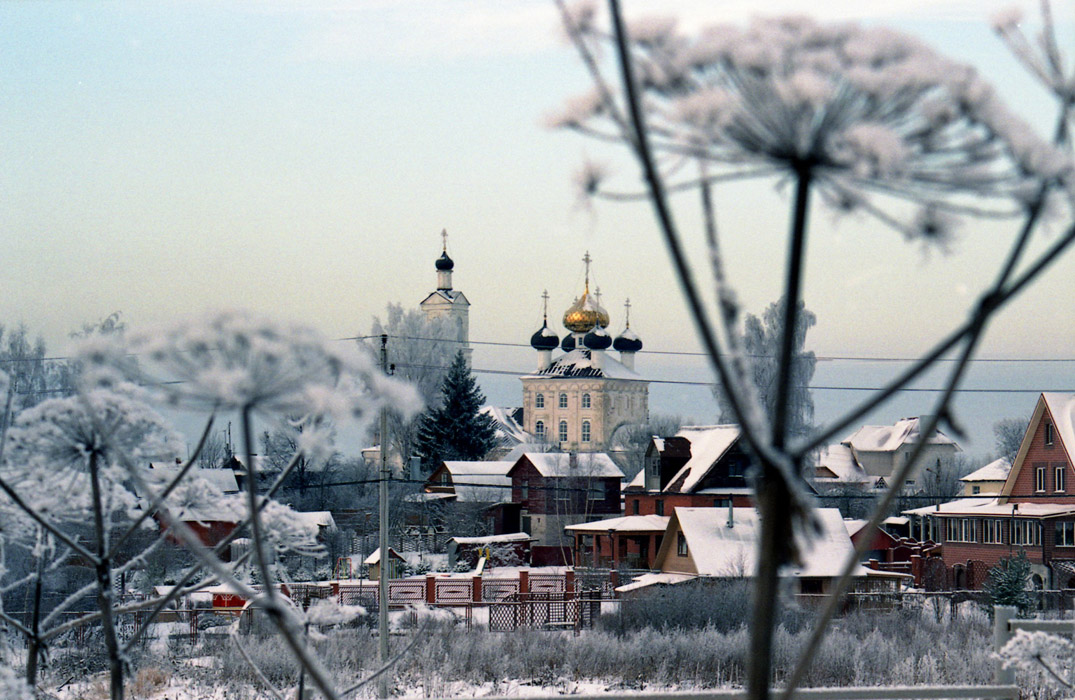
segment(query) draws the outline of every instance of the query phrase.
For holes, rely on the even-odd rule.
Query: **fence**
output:
[[[556,629],[570,629],[576,631],[591,627],[600,613],[601,598],[595,592],[583,592],[580,596],[573,593],[533,593],[513,594],[506,599],[489,604],[489,631],[514,631],[521,628]]]

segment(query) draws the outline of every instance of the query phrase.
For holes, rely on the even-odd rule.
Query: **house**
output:
[[[752,505],[752,489],[746,480],[750,461],[740,444],[740,428],[733,424],[721,425],[684,427],[673,437],[652,439],[645,455],[643,468],[625,488],[625,514],[668,516],[676,507],[744,507]]]
[[[875,478],[882,477],[889,480],[896,470],[909,460],[913,452],[923,440],[921,434],[921,419],[917,417],[899,419],[894,425],[865,425],[840,443],[850,449],[856,461],[867,475]],[[962,450],[956,442],[939,430],[935,430],[925,441],[921,456],[915,469],[900,487],[914,487],[920,471],[931,466],[940,467],[943,460],[951,457]],[[890,488],[898,485],[889,483]]]
[[[857,491],[880,490],[888,487],[884,477],[870,475],[859,463],[852,448],[848,444],[838,443],[821,448],[816,455],[814,465],[812,482],[819,492],[835,491],[846,489]]]
[[[207,469],[193,468],[188,471],[180,485],[172,494],[168,501],[172,515],[185,524],[206,547],[215,547],[235,530],[245,517],[245,504],[237,496],[239,489],[235,473],[232,469]],[[143,475],[147,486],[154,495],[168,485],[179,473],[182,467],[169,463],[151,463]],[[163,531],[168,527],[165,518],[158,513],[155,517]],[[182,541],[170,535],[168,539],[177,544]],[[147,503],[154,497],[150,494],[143,494]],[[224,559],[230,555],[225,551]]]
[[[445,509],[440,515],[441,524],[447,525],[453,518],[448,516],[465,517],[472,521],[484,522],[494,534],[519,532],[519,505],[512,503],[512,483],[508,473],[515,461],[443,461],[430,475],[423,488],[424,493],[414,495],[416,500],[426,503],[440,502]]]
[[[391,579],[400,578],[406,563],[405,559],[397,552],[389,546],[388,567],[387,577]],[[363,562],[368,568],[368,576],[369,580],[379,580],[381,559],[380,554],[380,548],[376,548]]]
[[[511,481],[512,501],[520,507],[520,530],[529,533],[535,540],[534,555],[540,559],[539,548],[546,547],[561,549],[570,543],[564,533],[564,527],[598,517],[620,514],[620,484],[625,475],[606,453],[523,453],[507,473]]]
[[[1023,550],[1031,562],[1033,583],[1038,587],[1057,588],[1075,587],[1075,437],[1075,394],[1043,393],[1039,397],[1020,447],[998,495],[965,498],[938,505],[906,511],[915,518],[912,528],[923,539],[930,537],[943,544],[942,557],[947,570],[949,586],[960,589],[979,589],[984,581],[989,567]]]
[[[1000,493],[1012,466],[1007,458],[1000,458],[959,479],[964,485],[964,496],[994,495]]]
[[[565,530],[574,537],[573,558],[576,567],[587,566],[615,569],[623,567],[638,569],[652,569],[669,520],[669,516],[649,515],[630,515],[567,526]]]
[[[617,588],[617,592],[626,592],[657,584],[674,584],[697,579],[721,579],[751,577],[756,571],[760,530],[759,514],[755,508],[705,508],[677,507],[670,518],[654,564],[659,573],[643,575],[631,583]],[[814,537],[797,536],[804,560],[801,566],[787,566],[781,572],[781,576],[792,581],[795,594],[828,594],[854,549],[839,511],[830,507],[815,510],[822,531]],[[898,590],[906,575],[871,570],[859,565],[854,572],[855,580],[852,590]]]
[[[535,438],[523,429],[523,410],[520,406],[515,408],[491,406],[487,405],[481,408],[480,412],[489,416],[493,420],[496,431],[496,445],[488,456],[493,459],[506,459],[506,455],[519,446],[535,443]]]

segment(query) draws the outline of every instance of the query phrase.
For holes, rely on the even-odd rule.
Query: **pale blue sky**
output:
[[[138,3],[0,2],[0,224],[5,248],[0,273],[0,322],[25,322],[55,346],[82,323],[120,309],[136,327],[211,308],[243,307],[308,322],[334,337],[363,333],[389,300],[415,304],[433,287],[440,229],[448,228],[458,287],[472,300],[472,339],[524,343],[540,323],[540,293],[548,287],[555,319],[580,290],[581,255],[589,248],[615,331],[622,329],[622,299],[632,297],[632,322],[650,349],[697,348],[648,206],[601,203],[589,212],[577,208],[570,176],[585,156],[606,161],[623,174],[635,168],[614,149],[542,127],[542,118],[588,83],[571,49],[558,39],[553,7],[547,0],[309,2],[265,0],[239,3],[161,2]],[[821,355],[906,356],[920,351],[963,317],[972,293],[986,284],[1012,234],[1007,226],[965,227],[952,255],[930,254],[858,219],[838,221],[818,207],[811,232],[805,299],[820,319],[808,342]],[[1040,90],[1020,72],[987,27],[988,15],[1006,1],[837,0],[818,10],[833,17],[887,22],[924,37],[945,54],[977,64],[1025,118],[1046,128],[1054,113]],[[754,183],[717,194],[731,273],[749,310],[758,312],[779,295],[787,205],[768,183]],[[1075,263],[1070,255],[993,326],[983,350],[986,355],[1047,357],[1075,355],[1075,316],[1069,312]],[[691,28],[716,20],[742,21],[758,3],[677,0],[658,5]],[[701,254],[693,199],[678,202],[691,250]],[[772,12],[803,11],[806,3],[779,0],[765,4]],[[657,3],[626,2],[629,11],[653,11]],[[489,357],[509,369],[518,362]]]

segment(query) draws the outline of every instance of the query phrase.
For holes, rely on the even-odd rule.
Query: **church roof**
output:
[[[438,289],[427,296],[419,305],[424,305],[433,300],[443,300],[453,304],[462,304],[467,306],[471,305],[463,293],[458,290],[448,290]]]
[[[617,360],[602,352],[593,352],[579,347],[562,355],[550,364],[547,368],[530,375],[525,378],[583,378],[588,377],[632,380],[637,381],[645,381],[641,376],[629,369]]]

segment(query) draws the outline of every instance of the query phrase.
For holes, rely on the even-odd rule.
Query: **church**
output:
[[[645,423],[648,419],[648,382],[634,371],[635,355],[642,347],[642,341],[630,327],[629,317],[630,301],[625,302],[625,330],[613,340],[607,330],[610,323],[609,313],[600,305],[600,299],[589,292],[591,256],[587,253],[583,259],[586,267],[584,293],[564,312],[563,323],[568,332],[562,340],[548,327],[547,292],[543,295],[545,306],[543,326],[531,338],[530,344],[538,353],[538,371],[522,377],[524,429],[537,439],[557,446],[564,451],[593,452],[609,449],[614,431],[622,425]],[[618,360],[607,352],[610,348],[619,354]],[[553,352],[558,349],[563,353],[554,359]]]
[[[625,302],[625,329],[614,339],[609,335],[610,315],[601,305],[599,296],[590,292],[590,267],[592,260],[588,252],[584,255],[585,279],[583,292],[563,314],[563,324],[568,332],[561,340],[548,325],[548,292],[542,294],[545,307],[543,325],[530,339],[530,345],[538,354],[537,370],[520,378],[523,386],[522,430],[529,435],[518,436],[517,441],[546,443],[563,451],[596,452],[607,450],[616,429],[624,425],[645,423],[648,419],[649,383],[635,372],[635,356],[642,348],[642,341],[630,327],[630,301]],[[438,287],[419,304],[427,319],[446,317],[455,321],[459,342],[469,363],[472,353],[469,343],[469,302],[462,291],[453,289],[452,278],[455,263],[447,254],[447,232],[442,232],[442,254],[434,261]],[[496,412],[518,418],[518,411]],[[501,424],[516,422],[498,416]],[[610,349],[619,355],[617,359],[609,353]]]

